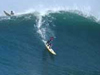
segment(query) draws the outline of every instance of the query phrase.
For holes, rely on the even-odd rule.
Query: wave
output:
[[[58,11],[52,12],[54,11],[49,11],[46,13],[41,13],[37,12],[26,14],[20,15],[22,14],[12,17],[3,17],[5,16],[0,17],[0,61],[1,69],[3,70],[1,74],[9,74],[7,75],[16,74],[26,74],[26,75],[30,74],[30,75],[34,74],[41,75],[39,74],[48,75],[54,75],[56,74],[61,75],[61,74],[65,75],[69,74],[78,75],[82,74],[85,75],[90,75],[88,74],[95,75],[93,74],[99,75],[100,73],[100,59],[99,61],[100,54],[100,50],[99,52],[100,46],[100,39],[99,41],[100,35],[100,25],[93,16],[88,17],[78,11]],[[57,54],[57,56],[55,57],[50,54],[45,48],[44,43],[44,41],[46,41],[52,36],[56,37],[55,38],[53,42],[53,48]]]

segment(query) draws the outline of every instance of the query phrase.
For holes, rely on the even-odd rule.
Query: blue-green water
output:
[[[39,19],[36,17],[34,13],[32,14],[28,14],[19,16],[11,17],[10,19],[7,17],[0,17],[0,75],[100,75],[100,24],[96,22],[92,19],[83,17],[82,15],[79,15],[75,13],[69,12],[65,12],[61,11],[63,12],[49,13],[48,15],[42,16],[42,19],[40,23],[41,27],[40,28],[38,27],[39,23]],[[46,40],[49,39],[50,36],[54,36],[55,38],[53,42],[53,47],[52,47],[57,54],[58,55],[54,56],[48,52],[42,40]],[[46,37],[42,37],[43,34]],[[37,31],[41,30],[40,31],[40,32]],[[42,34],[40,33],[41,31],[42,33]]]

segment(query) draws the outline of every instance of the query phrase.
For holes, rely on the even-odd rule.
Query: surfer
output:
[[[12,17],[14,14],[14,12],[12,10],[11,13]]]
[[[50,47],[52,46],[51,41],[53,41],[54,37],[50,37],[50,38],[47,42],[46,44]]]
[[[47,49],[51,54],[56,55],[56,54],[52,48],[52,43],[51,42],[53,41],[54,37],[50,37],[49,39],[45,44],[45,45]]]

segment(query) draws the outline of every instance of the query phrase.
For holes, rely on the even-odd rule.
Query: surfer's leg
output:
[[[51,48],[51,43],[49,43],[49,48]]]
[[[48,41],[45,43],[48,44],[50,42]]]
[[[49,40],[45,43],[48,44],[49,44],[51,40]]]
[[[49,47],[50,41],[47,41],[46,45],[47,44]]]
[[[49,43],[47,43],[47,46],[49,46]]]

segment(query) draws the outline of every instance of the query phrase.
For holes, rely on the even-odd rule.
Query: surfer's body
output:
[[[50,37],[50,38],[46,43],[49,47],[50,49],[52,45],[51,42],[52,40],[53,42],[54,37]]]
[[[12,11],[11,10],[11,15],[14,16],[14,12]]]

